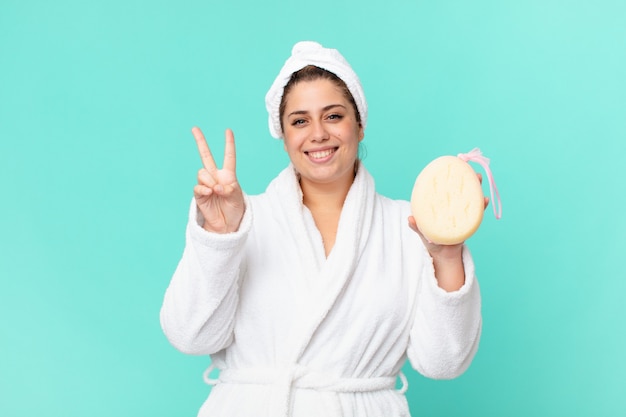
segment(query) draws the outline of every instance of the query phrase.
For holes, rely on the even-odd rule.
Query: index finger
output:
[[[204,168],[210,171],[214,171],[218,169],[215,163],[214,159],[204,136],[202,132],[198,127],[192,128],[192,133],[195,139],[196,143]]]
[[[224,169],[229,170],[235,172],[236,170],[236,156],[234,139],[234,135],[231,129],[227,129],[225,133],[225,142],[224,165]]]

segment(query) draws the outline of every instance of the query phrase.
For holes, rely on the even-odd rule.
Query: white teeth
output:
[[[316,159],[320,159],[328,156],[333,153],[334,153],[334,149],[326,149],[328,150],[313,152],[308,152],[308,155],[313,158]]]

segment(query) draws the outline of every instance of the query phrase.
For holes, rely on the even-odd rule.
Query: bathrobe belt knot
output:
[[[234,384],[272,385],[275,389],[272,401],[273,413],[270,415],[290,417],[291,396],[293,389],[309,389],[326,392],[341,393],[349,393],[368,392],[394,389],[397,376],[392,376],[361,378],[345,378],[317,372],[301,365],[296,364],[285,368],[265,368],[225,369],[221,370],[218,379],[211,379],[209,375],[215,367],[211,365],[204,373],[204,381],[210,385],[216,385],[221,383]],[[398,376],[401,380],[402,386],[398,391],[402,393],[406,392],[408,385],[405,375],[401,371]],[[340,412],[340,403],[337,397],[336,406]]]

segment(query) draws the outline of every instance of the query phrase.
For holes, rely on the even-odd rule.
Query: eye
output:
[[[341,120],[344,116],[342,114],[336,113],[335,113],[328,115],[327,119],[328,118],[330,120]]]
[[[305,119],[295,119],[291,121],[291,125],[293,126],[297,126],[302,125],[306,122]]]

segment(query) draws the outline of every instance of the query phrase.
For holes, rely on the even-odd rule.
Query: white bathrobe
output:
[[[408,227],[410,204],[406,201],[392,200],[376,193],[372,177],[362,164],[344,204],[333,250],[326,258],[321,236],[308,209],[302,203],[302,194],[292,166],[285,169],[268,187],[264,194],[246,197],[246,210],[238,232],[222,235],[209,233],[200,228],[203,220],[192,201],[184,253],[166,292],[161,312],[161,324],[168,339],[180,351],[190,354],[209,354],[220,375],[209,382],[215,385],[199,413],[199,417],[358,417],[391,417],[410,416],[403,389],[396,390],[396,380],[407,357],[417,371],[431,378],[454,378],[467,369],[477,349],[481,330],[480,295],[470,254],[464,247],[465,284],[459,291],[448,293],[437,286],[431,258],[417,234]]]

